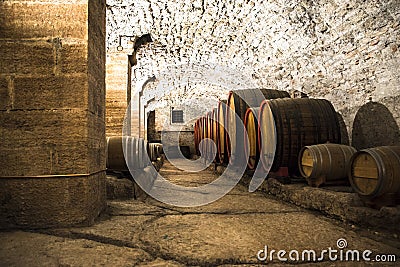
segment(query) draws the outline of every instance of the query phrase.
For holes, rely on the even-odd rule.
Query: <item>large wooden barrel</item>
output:
[[[212,137],[213,130],[212,132],[213,118],[213,112],[211,111],[207,113],[206,118],[206,139],[207,137],[206,144],[206,159],[210,161],[212,161],[215,159],[212,157],[213,153],[213,147],[212,143],[213,135]]]
[[[199,148],[200,139],[199,126],[200,119],[197,119],[194,125],[194,135],[195,151],[196,155],[200,155]]]
[[[227,153],[226,144],[230,142],[227,139],[225,125],[226,114],[226,110],[225,106],[227,101],[223,100],[219,102],[217,110],[218,122],[219,120],[218,127],[218,140],[217,145],[218,159],[220,164],[223,164],[228,162],[228,157]]]
[[[313,145],[325,143],[341,143],[341,135],[339,122],[333,106],[329,101],[322,99],[309,99],[305,98],[295,99],[286,98],[282,99],[266,100],[262,102],[259,115],[260,157],[265,171],[278,171],[280,167],[287,167],[290,174],[299,175],[298,160],[298,156],[300,151],[303,147]]]
[[[212,147],[212,151],[214,155],[215,154],[214,162],[218,163],[219,161],[220,163],[218,152],[218,148],[219,136],[218,138],[219,133],[218,116],[218,108],[214,108],[212,112],[212,114],[211,135],[212,139],[215,145],[215,146]]]
[[[208,158],[208,150],[207,152],[208,144],[207,140],[208,136],[208,113],[206,113],[203,119],[203,140],[203,156],[204,158]]]
[[[399,203],[400,187],[400,146],[384,146],[380,147],[372,148],[362,150],[354,154],[352,158],[349,173],[349,179],[353,188],[359,195],[368,199],[378,199],[387,196],[389,201],[387,204],[394,204]]]
[[[202,142],[204,138],[205,131],[204,126],[205,128],[205,122],[206,120],[204,116],[202,116],[199,120],[199,151],[201,156],[204,157],[205,155],[205,146],[204,142]]]
[[[310,186],[319,186],[322,184],[336,184],[348,182],[348,174],[351,158],[356,151],[354,147],[338,144],[321,144],[317,145],[307,146],[300,151],[298,161],[300,173],[307,181]]]
[[[248,168],[252,170],[255,168],[259,160],[259,144],[258,137],[258,118],[260,107],[252,108],[247,109],[244,120],[244,124],[249,138],[244,138],[245,151],[245,155],[248,160]]]
[[[230,143],[227,143],[227,150],[229,160],[233,155],[233,160],[230,162],[235,162],[235,160],[244,160],[244,149],[243,140],[244,136],[243,127],[238,127],[239,124],[236,120],[235,112],[243,123],[245,114],[249,107],[259,107],[261,102],[266,99],[270,99],[290,97],[290,96],[287,92],[269,89],[248,89],[246,90],[242,90],[230,91],[228,96],[226,116],[226,124],[227,130],[229,134]]]

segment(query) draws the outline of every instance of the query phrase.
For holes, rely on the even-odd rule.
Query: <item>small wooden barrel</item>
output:
[[[352,158],[349,173],[349,180],[354,190],[365,200],[369,202],[368,204],[374,204],[378,207],[386,205],[394,205],[399,204],[400,190],[400,146],[384,146],[362,150],[354,154]]]
[[[226,146],[231,141],[227,140],[225,125],[226,110],[225,106],[226,104],[226,100],[223,100],[219,102],[217,110],[218,122],[219,120],[218,127],[218,140],[217,145],[218,159],[220,164],[223,164],[228,162],[228,158]]]
[[[158,143],[157,148],[157,153],[160,157],[163,153],[163,145],[160,143]]]
[[[149,159],[147,150],[148,146],[148,141],[141,138],[141,139],[143,143],[143,153],[142,151],[143,159],[143,168],[147,167],[147,166],[151,165],[151,160]]]
[[[318,187],[322,184],[343,184],[348,182],[348,172],[351,161],[350,160],[353,155],[356,151],[356,149],[350,146],[335,144],[318,144],[320,145],[305,146],[300,152],[298,161],[300,173],[307,181],[309,185]]]
[[[244,152],[243,138],[244,134],[243,131],[243,127],[238,127],[238,123],[235,114],[237,114],[240,119],[243,123],[246,111],[250,107],[259,107],[261,102],[266,99],[289,98],[290,96],[288,92],[275,90],[271,89],[249,89],[243,90],[230,91],[228,97],[226,115],[226,124],[227,130],[229,134],[230,144],[227,143],[228,158],[230,159],[233,153],[234,157],[233,162],[236,160],[243,160]]]
[[[125,155],[125,161],[127,165],[130,170],[135,170],[139,169],[139,165],[137,149],[138,149],[137,144],[137,138],[131,137],[126,137],[128,138]]]
[[[149,158],[151,161],[155,161],[156,159],[155,151],[155,147],[153,143],[148,143],[147,151],[148,153]]]
[[[157,161],[161,154],[160,146],[163,146],[159,143],[149,143],[148,146],[148,155],[151,161]]]
[[[260,108],[259,107],[255,108],[251,108],[247,109],[245,116],[244,122],[245,128],[247,132],[248,138],[244,138],[245,150],[245,155],[248,160],[248,168],[252,170],[255,168],[259,160],[259,144],[258,137],[258,117]]]
[[[128,143],[129,137],[116,136],[114,137],[108,137],[107,140],[107,151],[106,164],[106,168],[112,170],[124,170],[124,171],[128,170],[128,167],[125,160],[124,154],[124,150],[123,146],[127,147]]]
[[[133,137],[127,136],[118,136],[114,137],[107,137],[106,162],[106,168],[110,170],[121,171],[135,170],[140,168],[141,160],[139,157],[138,149],[139,149],[138,145],[139,139]]]
[[[299,175],[298,158],[299,153],[303,147],[313,145],[325,143],[341,143],[341,135],[339,121],[333,106],[329,101],[322,99],[313,99],[301,98],[297,99],[283,98],[281,99],[267,100],[263,101],[260,108],[259,121],[259,131],[260,157],[265,171],[271,171],[276,172],[282,167],[287,167],[290,175]]]
[[[138,169],[142,169],[149,165],[150,163],[150,161],[148,157],[146,148],[147,146],[147,141],[141,138],[137,138],[136,140],[136,144],[137,148],[136,147],[137,165]]]

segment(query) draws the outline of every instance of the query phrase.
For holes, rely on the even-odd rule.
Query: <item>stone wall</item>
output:
[[[70,225],[75,224],[90,224],[103,208],[105,203],[105,51],[105,1],[92,0],[88,1],[80,0],[64,2],[31,0],[33,1],[0,1],[0,125],[0,214],[1,212],[0,227],[27,227],[32,228]]]
[[[122,128],[127,107],[128,107],[128,69],[128,55],[123,51],[121,52],[115,51],[107,53],[106,62],[106,136],[120,136],[122,133]]]
[[[311,0],[261,1],[221,1],[217,0],[175,1],[142,0],[133,2],[127,1],[108,0],[107,19],[107,43],[109,52],[116,46],[119,34],[138,35],[151,34],[153,43],[138,51],[138,64],[134,69],[134,78],[138,81],[154,75],[163,86],[154,86],[153,94],[162,96],[180,83],[186,83],[188,75],[193,84],[198,84],[199,80],[228,89],[238,89],[256,87],[270,88],[289,91],[297,90],[315,98],[325,98],[331,101],[344,120],[354,145],[360,148],[378,145],[399,144],[400,109],[396,106],[400,95],[398,67],[400,62],[399,39],[400,2],[396,1],[348,1],[326,0],[316,2]],[[170,75],[171,66],[183,66],[179,75]],[[374,108],[378,105],[386,114],[371,116],[365,114],[374,114]],[[210,70],[228,68],[233,71],[213,71],[215,75],[209,79]],[[211,91],[209,86],[205,86],[201,89],[205,96]],[[378,135],[374,134],[388,125],[390,129]],[[187,73],[188,69],[195,69],[195,75]],[[130,44],[126,43],[125,48],[130,50]]]

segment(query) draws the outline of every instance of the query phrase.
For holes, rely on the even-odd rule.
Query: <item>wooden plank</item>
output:
[[[302,166],[302,169],[305,175],[308,177],[311,175],[313,168],[308,166]]]
[[[372,179],[378,179],[378,172],[377,168],[371,167],[366,167],[364,166],[360,167],[356,166],[354,167],[353,168],[353,176],[358,177],[360,177]]]
[[[358,189],[365,194],[371,194],[374,192],[378,185],[378,180],[372,179],[367,179],[363,178],[353,177],[353,180]]]
[[[302,166],[311,167],[313,168],[314,166],[312,162],[302,162],[301,164]]]

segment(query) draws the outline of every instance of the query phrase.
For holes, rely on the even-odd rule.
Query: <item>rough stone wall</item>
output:
[[[135,79],[139,80],[155,75],[159,81],[174,87],[180,78],[166,75],[167,66],[183,65],[187,69],[192,69],[196,66],[218,66],[228,67],[234,70],[233,74],[225,72],[218,85],[227,84],[233,89],[253,86],[291,91],[297,90],[315,98],[325,98],[331,101],[344,119],[351,138],[362,140],[362,144],[354,143],[360,148],[374,145],[395,144],[399,142],[400,109],[396,106],[400,96],[398,67],[400,62],[399,36],[400,4],[399,0],[389,1],[376,0],[362,1],[348,1],[324,0],[315,2],[310,0],[262,1],[222,1],[216,0],[178,1],[160,1],[156,0],[126,1],[108,0],[108,26],[107,38],[108,50],[116,46],[119,34],[140,35],[150,33],[154,42],[138,54],[138,65],[135,69]],[[383,105],[387,112],[383,117],[388,118],[391,129],[386,138],[379,137],[367,128],[356,126],[361,124],[376,125],[376,129],[385,128],[388,123],[379,116],[368,117],[359,113],[372,106],[371,101],[379,105]],[[195,71],[206,77],[210,67]],[[161,86],[156,94],[161,95],[167,86]],[[238,74],[248,78],[243,86],[242,78],[237,78]],[[202,90],[206,95],[209,90],[206,85]],[[124,43],[125,48],[129,50],[130,44]],[[183,77],[188,75],[181,71]],[[369,114],[375,113],[370,109]]]
[[[91,223],[103,208],[105,199],[105,116],[104,112],[105,100],[105,2],[96,0],[84,1],[0,1],[0,125],[0,210],[1,216],[0,227],[45,227],[87,223]]]

